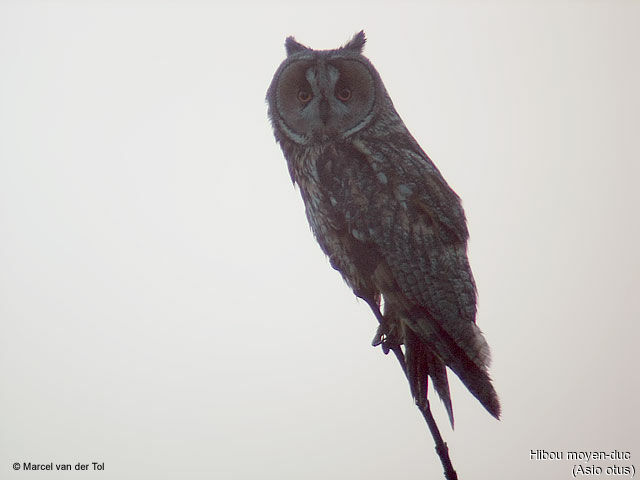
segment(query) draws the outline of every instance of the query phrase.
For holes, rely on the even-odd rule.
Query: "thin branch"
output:
[[[436,423],[431,413],[428,399],[425,398],[423,402],[416,400],[416,404],[423,415],[431,433],[435,443],[435,450],[439,457],[444,468],[445,480],[458,480],[457,474],[453,467],[452,463],[449,456],[447,444],[443,440]],[[405,359],[404,355],[399,345],[393,347],[392,350],[398,360],[403,371],[409,380]]]
[[[439,457],[444,468],[445,480],[458,480],[457,474],[453,467],[452,463],[449,456],[447,444],[443,440],[436,423],[431,413],[428,398],[421,400],[416,398],[416,404],[423,415],[431,433],[435,443],[435,450]],[[386,348],[379,330],[374,339],[373,345],[382,344],[383,350],[385,354],[391,349],[396,357],[408,381],[411,385],[411,380],[408,374],[405,357],[400,345],[394,345]],[[381,326],[385,325],[385,320],[380,310],[378,302],[372,299],[369,299],[362,297],[369,305]]]

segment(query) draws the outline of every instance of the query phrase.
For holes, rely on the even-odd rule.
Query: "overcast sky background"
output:
[[[34,474],[11,469],[14,462],[105,463],[105,472],[39,473],[37,478],[164,479],[334,479],[443,478],[431,438],[396,361],[369,345],[377,324],[365,303],[357,301],[316,245],[266,117],[265,91],[284,54],[283,42],[287,34],[314,48],[336,48],[362,28],[369,38],[364,52],[377,68],[406,125],[463,200],[471,231],[470,258],[479,289],[479,323],[493,350],[492,374],[503,405],[503,420],[495,421],[456,379],[451,379],[456,428],[451,432],[442,404],[434,399],[432,406],[460,478],[570,479],[573,462],[530,461],[529,450],[631,450],[632,460],[596,463],[640,466],[640,382],[638,372],[640,257],[640,144],[640,4],[632,2],[438,2],[425,5],[403,2],[230,4],[224,7],[204,2],[52,2],[2,1],[0,13],[0,478],[21,479]]]

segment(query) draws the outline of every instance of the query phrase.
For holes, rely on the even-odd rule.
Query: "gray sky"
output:
[[[267,8],[235,2],[223,8],[202,2],[3,2],[0,8],[0,478],[20,479],[33,474],[11,469],[14,462],[105,463],[105,472],[39,473],[38,478],[163,479],[333,479],[442,478],[433,443],[394,359],[369,346],[377,324],[365,304],[356,300],[315,244],[266,117],[265,91],[284,54],[283,41],[287,34],[314,48],[336,48],[362,28],[368,36],[365,52],[379,71],[401,117],[465,203],[471,235],[470,258],[479,289],[479,322],[493,350],[492,374],[503,405],[503,420],[494,421],[456,379],[451,379],[456,428],[451,432],[441,403],[431,402],[460,478],[571,478],[572,461],[530,461],[530,449],[631,451],[631,460],[595,464],[640,466],[640,384],[636,351],[640,332],[640,214],[638,129],[640,125],[640,4],[629,2],[477,2],[320,4],[274,3]]]

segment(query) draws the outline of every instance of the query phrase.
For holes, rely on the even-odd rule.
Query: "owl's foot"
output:
[[[398,336],[397,328],[395,324],[390,324],[385,320],[379,325],[371,345],[375,347],[381,345],[384,354],[386,355],[391,350],[401,345],[402,343]]]

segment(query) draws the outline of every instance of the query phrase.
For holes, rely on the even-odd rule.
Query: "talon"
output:
[[[385,332],[386,328],[386,324],[383,328],[383,324],[380,324],[373,338],[372,342],[372,346],[376,347],[384,342],[386,338],[386,334]]]
[[[383,352],[385,355],[389,353],[389,351],[398,346],[402,343],[395,334],[395,325],[390,325],[385,322],[380,324],[372,341],[372,346],[377,347],[375,346],[381,345]]]

